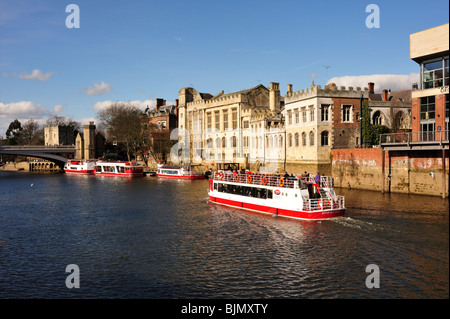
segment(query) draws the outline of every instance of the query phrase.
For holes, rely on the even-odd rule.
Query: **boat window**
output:
[[[218,184],[216,183],[215,182],[213,188],[214,186],[214,190],[218,190]],[[221,185],[219,185],[219,193],[221,191],[220,188]]]
[[[273,197],[273,193],[271,189],[268,189],[267,192],[267,198],[268,198],[272,199]]]

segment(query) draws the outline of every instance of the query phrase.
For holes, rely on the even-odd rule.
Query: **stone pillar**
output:
[[[90,122],[89,125],[85,125],[83,126],[84,136],[84,158],[87,159],[95,159],[95,131],[96,127],[94,124],[94,122]]]

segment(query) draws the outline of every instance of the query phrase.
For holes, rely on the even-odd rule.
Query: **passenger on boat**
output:
[[[317,172],[317,175],[315,177],[315,183],[319,184],[320,180],[320,176],[321,177],[319,172]]]

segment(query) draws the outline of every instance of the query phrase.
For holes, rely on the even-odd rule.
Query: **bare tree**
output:
[[[43,145],[44,143],[44,132],[43,127],[40,126],[35,120],[31,119],[29,120],[23,124],[21,133],[20,134],[20,144],[25,145]]]
[[[99,112],[98,117],[100,124],[104,128],[107,133],[107,139],[121,143],[125,146],[127,152],[128,160],[130,160],[132,155],[137,153],[143,147],[143,139],[140,118],[142,111],[134,105],[119,103],[115,103],[105,109]]]
[[[56,116],[56,115],[46,120],[46,126],[73,126],[75,131],[79,131],[80,133],[82,130],[82,124],[70,118],[66,118],[61,116]]]

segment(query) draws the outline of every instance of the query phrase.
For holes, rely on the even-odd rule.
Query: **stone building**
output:
[[[76,149],[75,156],[76,159],[95,159],[102,156],[104,152],[105,148],[105,138],[100,133],[96,132],[96,127],[92,121],[87,125],[83,125],[83,132],[78,132],[75,142]]]
[[[397,132],[401,131],[405,132],[411,130],[411,97],[412,91],[416,88],[414,84],[412,89],[406,90],[392,91],[388,89],[384,89],[379,93],[375,93],[375,83],[371,82],[367,84],[369,89],[368,99],[370,111],[370,122],[373,126],[378,124],[386,126],[392,132]]]
[[[53,126],[44,126],[44,135],[45,145],[49,146],[58,145],[74,145],[75,137],[74,126],[68,125],[57,125]]]
[[[178,156],[177,161],[193,163],[203,163],[213,167],[216,163],[231,162],[238,162],[244,167],[250,168],[250,164],[258,162],[260,166],[264,161],[264,147],[266,143],[265,128],[270,127],[278,127],[281,117],[280,109],[282,101],[279,91],[279,84],[272,82],[270,88],[260,85],[244,90],[228,93],[222,91],[214,96],[207,93],[201,93],[192,88],[184,88],[179,91],[178,122],[179,141],[177,146],[178,154],[171,153]]]
[[[159,98],[156,101],[156,105],[154,109],[147,108],[142,115],[142,121],[144,136],[144,141],[148,146],[148,153],[144,154],[151,162],[151,158],[160,161],[166,161],[170,154],[171,147],[174,143],[170,138],[171,131],[178,127],[178,118],[177,114],[178,108],[178,100],[176,100],[175,104],[170,105],[166,105],[166,100]]]
[[[331,161],[331,148],[351,148],[359,145],[360,133],[360,123],[359,118],[361,101],[368,98],[368,89],[348,87],[337,88],[335,84],[329,84],[323,88],[313,83],[311,87],[293,93],[292,85],[288,85],[288,91],[284,98],[284,108],[283,115],[286,119],[285,123],[286,137],[286,165],[288,172],[299,174],[306,170],[313,174],[317,171],[328,172]]]

